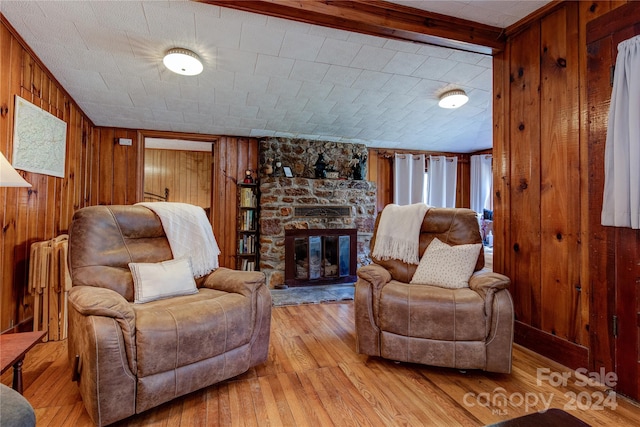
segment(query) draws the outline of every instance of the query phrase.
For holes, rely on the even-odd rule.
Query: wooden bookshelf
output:
[[[239,183],[237,192],[238,208],[236,250],[236,269],[244,271],[259,271],[259,196],[258,185],[254,183],[251,184]]]

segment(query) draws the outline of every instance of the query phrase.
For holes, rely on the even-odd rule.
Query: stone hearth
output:
[[[267,284],[271,287],[284,284],[285,278],[285,229],[320,229],[353,228],[357,229],[357,265],[361,266],[369,263],[369,246],[376,217],[376,183],[366,181],[273,177],[263,177],[260,182],[260,270],[266,274]],[[349,211],[347,215],[325,215],[326,209],[318,209],[322,206],[327,206],[331,212],[338,206],[338,213],[344,213],[346,207]],[[305,206],[310,207],[311,216],[297,216],[296,211]]]

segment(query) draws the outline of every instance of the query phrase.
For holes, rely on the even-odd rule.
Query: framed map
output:
[[[14,133],[14,146],[12,164],[14,168],[30,172],[52,175],[58,177],[65,177],[65,169],[66,137],[67,124],[61,120],[24,99],[16,95],[15,100]]]

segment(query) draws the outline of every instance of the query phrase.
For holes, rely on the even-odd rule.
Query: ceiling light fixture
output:
[[[464,90],[459,89],[455,89],[446,92],[440,96],[440,100],[438,104],[441,108],[453,109],[461,106],[465,104],[469,99]]]
[[[163,62],[166,67],[175,73],[188,76],[192,76],[200,74],[203,70],[203,65],[198,55],[190,50],[182,48],[173,48],[168,51],[164,57]]]

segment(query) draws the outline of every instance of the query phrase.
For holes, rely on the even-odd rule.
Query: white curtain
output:
[[[622,42],[618,46],[618,54],[616,62],[605,149],[605,179],[603,205],[601,219],[602,225],[625,227],[640,229],[640,35]]]
[[[408,205],[423,202],[424,173],[425,169],[425,158],[424,154],[417,155],[405,154],[395,154],[394,165],[394,203],[398,205]]]
[[[492,187],[493,180],[492,171],[492,155],[475,155],[471,156],[471,181],[470,185],[471,209],[482,214],[484,209],[493,210]]]
[[[427,199],[426,203],[430,206],[437,207],[455,207],[456,197],[457,173],[457,157],[433,156],[429,156],[428,172],[429,176],[428,180]]]

